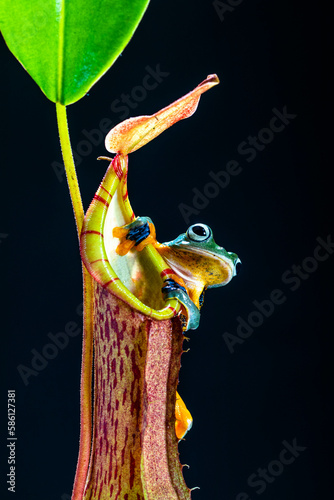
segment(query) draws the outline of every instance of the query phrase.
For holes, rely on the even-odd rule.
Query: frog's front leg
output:
[[[116,253],[121,256],[126,255],[132,248],[136,247],[136,250],[141,251],[149,244],[153,244],[156,243],[156,234],[154,225],[149,217],[137,217],[135,220],[128,224],[120,227],[115,227],[113,230],[113,236],[119,238],[120,242],[116,249]]]

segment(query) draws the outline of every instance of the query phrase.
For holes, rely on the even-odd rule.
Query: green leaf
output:
[[[0,28],[8,47],[51,101],[67,105],[75,102],[85,95],[94,83],[106,72],[128,43],[143,15],[148,4],[148,0],[0,0]]]

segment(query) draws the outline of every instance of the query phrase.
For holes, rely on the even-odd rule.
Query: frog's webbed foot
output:
[[[169,278],[164,281],[164,285],[162,288],[162,292],[165,294],[170,294],[168,293],[173,292],[176,290],[181,290],[187,294],[186,288],[181,285],[172,279],[170,278]]]
[[[176,392],[175,416],[175,429],[176,435],[179,440],[183,439],[186,433],[191,429],[193,422],[192,416],[191,415],[180,395]]]
[[[156,235],[154,225],[149,217],[137,217],[134,221],[129,224],[119,227],[115,227],[113,230],[113,236],[120,238],[120,242],[116,249],[116,253],[121,256],[125,255],[134,247],[139,251],[143,250],[148,244],[152,243],[152,244],[156,243]]]
[[[162,288],[162,291],[166,298],[175,298],[179,300],[183,305],[186,310],[187,314],[187,318],[185,322],[184,330],[194,329],[198,328],[200,317],[200,311],[192,301],[187,293],[186,288],[181,285],[169,277],[168,279],[166,279]]]

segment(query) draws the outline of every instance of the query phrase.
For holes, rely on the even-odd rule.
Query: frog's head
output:
[[[167,251],[165,255],[166,258],[177,272],[188,284],[192,283],[205,288],[209,288],[223,286],[229,283],[233,277],[239,273],[241,266],[241,261],[235,253],[229,252],[215,243],[210,227],[200,222],[189,227],[186,233],[182,234],[172,241],[164,244]]]

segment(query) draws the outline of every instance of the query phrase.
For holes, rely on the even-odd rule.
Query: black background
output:
[[[189,352],[183,356],[179,390],[194,418],[194,427],[180,446],[181,462],[191,465],[184,472],[188,487],[201,487],[193,492],[193,499],[243,500],[242,491],[252,499],[289,500],[329,498],[332,480],[329,407],[332,397],[330,382],[333,293],[330,278],[334,258],[331,254],[313,273],[307,273],[294,292],[281,275],[314,254],[318,237],[325,239],[332,232],[331,141],[328,76],[330,17],[324,6],[294,1],[243,1],[220,19],[211,1],[158,2],[153,0],[132,41],[110,71],[90,90],[89,95],[68,109],[70,130],[74,151],[85,137],[82,131],[96,129],[103,118],[109,118],[115,126],[124,116],[110,109],[113,101],[141,86],[149,65],[153,70],[158,65],[168,75],[132,110],[130,115],[151,114],[191,90],[210,73],[218,73],[222,83],[204,95],[195,116],[180,123],[129,158],[129,196],[136,214],[150,216],[155,222],[159,241],[169,241],[189,227],[178,207],[182,203],[192,206],[193,187],[202,192],[210,179],[208,173],[224,170],[229,160],[237,160],[243,170],[189,222],[203,222],[211,225],[216,242],[239,255],[243,262],[243,272],[226,287],[208,291],[199,329],[190,333]],[[80,335],[76,337],[25,386],[16,368],[20,364],[30,366],[32,348],[40,352],[49,341],[47,334],[61,332],[70,320],[82,325],[77,309],[81,301],[81,270],[71,205],[65,180],[59,182],[51,162],[61,162],[54,107],[1,42],[1,73],[2,139],[0,252],[2,305],[1,318],[5,382],[2,394],[2,415],[6,416],[6,389],[17,390],[17,498],[21,500],[66,500],[71,492],[78,448],[79,420]],[[246,320],[255,307],[253,301],[268,300],[273,289],[280,289],[287,299],[231,353],[224,339],[224,331],[236,335],[238,315]],[[246,482],[249,476],[279,458],[283,441],[292,442],[307,448],[260,494]],[[248,163],[249,155],[238,153],[239,144],[268,127],[275,108],[284,109],[297,116]],[[84,205],[87,209],[107,166],[95,158],[107,152],[101,142],[77,166]],[[2,480],[9,466],[3,461]],[[0,433],[6,438],[5,422]],[[1,452],[6,455],[4,440]]]

